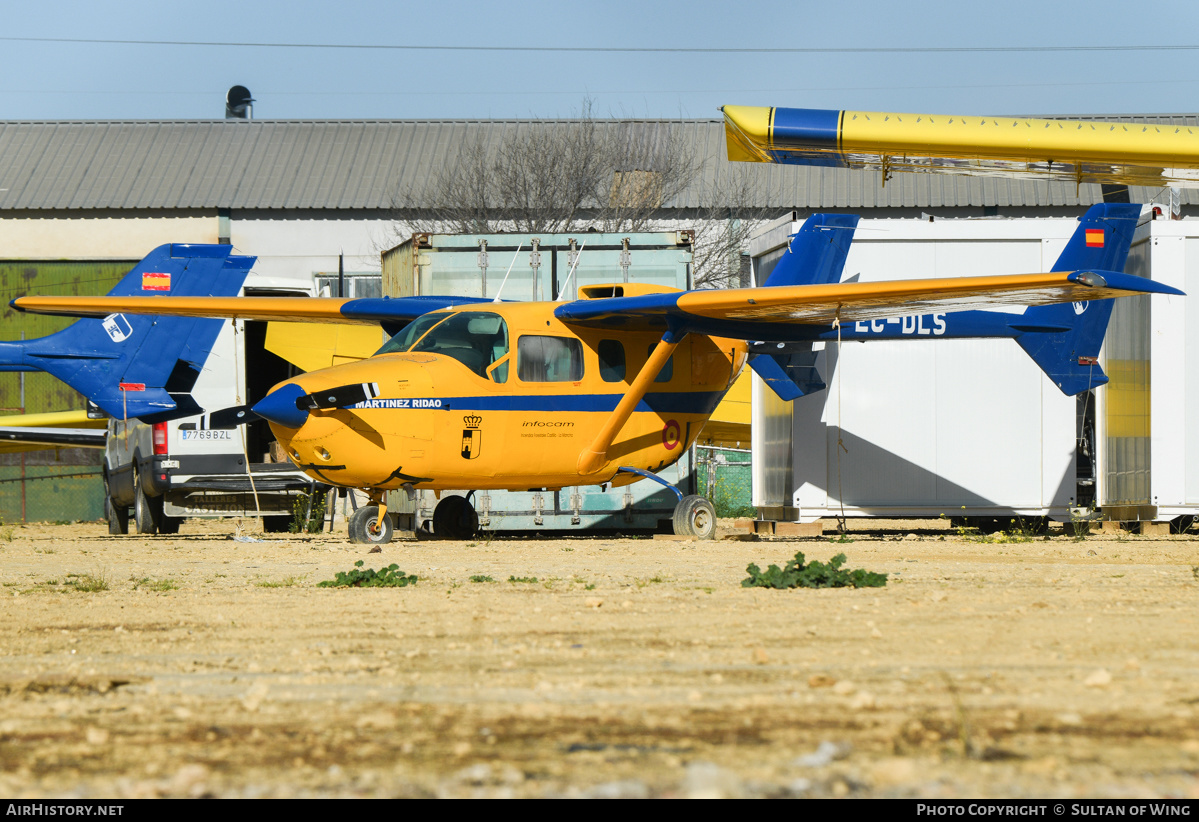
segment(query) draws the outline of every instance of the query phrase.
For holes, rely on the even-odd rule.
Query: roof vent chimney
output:
[[[252,119],[252,105],[255,101],[252,97],[251,93],[245,86],[235,85],[227,91],[225,114],[225,119],[241,119],[248,120]]]

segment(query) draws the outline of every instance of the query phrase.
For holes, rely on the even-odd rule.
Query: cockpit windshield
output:
[[[489,366],[506,356],[509,350],[507,326],[502,317],[491,312],[463,311],[446,315],[427,315],[417,319],[380,349],[378,353],[409,352],[425,352],[446,355],[462,363],[473,372],[482,377],[486,377]]]
[[[450,316],[449,314],[426,314],[411,322],[395,335],[377,351],[375,355],[404,352],[414,343],[426,334],[430,329]]]

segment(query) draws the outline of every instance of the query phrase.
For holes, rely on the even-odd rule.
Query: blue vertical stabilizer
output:
[[[1030,330],[1018,335],[1015,340],[1065,394],[1075,394],[1104,384],[1109,380],[1096,361],[1101,348],[1114,303],[1110,299],[1032,307],[1023,314],[1022,320]],[[1080,220],[1080,224],[1051,270],[1057,272],[1093,270],[1123,272],[1141,210],[1141,205],[1109,203],[1093,205]],[[1034,330],[1038,327],[1068,327],[1067,331],[1046,332]]]
[[[809,217],[791,239],[787,250],[780,259],[763,285],[768,287],[777,286],[833,284],[840,282],[843,269],[859,218],[855,215],[833,214],[816,214]]]
[[[151,421],[180,417],[200,412],[188,395],[218,335],[223,321],[218,319],[142,316],[117,313],[103,319],[81,319],[60,332],[35,340],[0,343],[0,371],[44,371],[67,383],[113,417],[137,417]],[[233,255],[230,245],[172,244],[156,247],[109,292],[109,296],[237,296],[255,258]]]
[[[844,266],[859,219],[856,215],[832,214],[816,214],[809,217],[795,234],[791,236],[787,250],[769,275],[763,286],[826,285],[840,282]],[[791,345],[787,354],[752,353],[748,364],[782,400],[790,401],[825,388],[815,367],[816,353],[809,344],[800,350]]]

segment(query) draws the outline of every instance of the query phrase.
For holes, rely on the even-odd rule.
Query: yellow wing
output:
[[[104,317],[118,312],[171,316],[202,317],[221,317],[256,320],[306,320],[337,323],[376,324],[378,320],[347,318],[341,312],[342,307],[353,300],[336,298],[218,297],[30,297],[14,299],[11,305],[19,310],[42,314],[52,314],[82,317]]]
[[[40,297],[28,296],[15,299],[9,304],[15,309],[34,313],[86,317],[104,317],[116,313],[195,317],[215,317],[254,320],[310,321],[341,324],[374,325],[407,322],[428,312],[458,305],[488,302],[477,298],[439,296],[369,299],[285,297]]]
[[[760,326],[774,324],[827,325],[835,321],[850,322],[918,314],[1083,301],[1147,293],[1183,294],[1178,290],[1144,278],[1113,272],[1053,272],[1037,274],[773,287],[669,293],[634,297],[576,301],[560,306],[554,313],[559,319],[584,325],[620,327],[664,327],[670,325],[717,335],[752,339],[773,338]]]
[[[1160,124],[950,115],[724,106],[727,155],[729,160],[879,169],[885,173],[897,171],[931,171],[947,173],[1062,179],[1083,183],[1117,183],[1148,186],[1199,187],[1199,128]]]
[[[88,419],[86,411],[76,411],[0,416],[0,453],[42,450],[50,448],[75,447],[103,448],[105,444],[107,419]]]

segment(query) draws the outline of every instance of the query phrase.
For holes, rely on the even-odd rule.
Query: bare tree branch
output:
[[[693,279],[696,287],[725,287],[741,285],[744,265],[743,255],[748,238],[770,214],[752,204],[771,201],[760,189],[767,176],[754,169],[734,168],[716,159],[710,169],[686,140],[685,123],[595,119],[589,99],[584,101],[579,118],[566,121],[530,120],[509,127],[502,138],[489,143],[484,130],[469,133],[450,160],[430,176],[425,186],[397,191],[392,203],[408,232],[482,234],[516,231],[526,233],[564,233],[593,230],[611,233],[692,229],[695,237]],[[678,204],[685,198],[700,201],[680,220]]]

